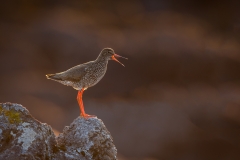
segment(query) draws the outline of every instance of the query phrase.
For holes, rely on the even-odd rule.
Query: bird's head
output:
[[[101,51],[100,56],[101,57],[108,60],[113,60],[119,63],[124,66],[123,64],[116,59],[117,58],[122,57],[120,58],[128,59],[126,58],[116,54],[113,49],[109,48],[105,48]]]

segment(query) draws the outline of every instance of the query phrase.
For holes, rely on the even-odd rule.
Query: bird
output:
[[[86,118],[97,117],[94,115],[90,115],[85,113],[82,97],[84,91],[90,87],[91,87],[97,84],[104,76],[107,70],[108,60],[113,60],[119,63],[123,66],[124,66],[121,62],[116,59],[119,58],[129,59],[116,54],[112,48],[104,48],[100,53],[96,59],[96,60],[81,64],[73,67],[65,71],[53,74],[48,74],[46,75],[47,79],[50,79],[58,82],[64,85],[70,86],[77,90],[78,91],[77,98],[78,104],[80,108],[80,116]]]

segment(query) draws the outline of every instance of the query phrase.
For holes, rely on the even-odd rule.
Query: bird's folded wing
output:
[[[63,72],[59,73],[56,74],[57,77],[61,78],[62,81],[68,81],[77,82],[81,80],[82,78],[86,73],[86,68],[90,67],[90,66],[92,62],[87,62],[89,63],[86,63],[79,65],[73,67]]]

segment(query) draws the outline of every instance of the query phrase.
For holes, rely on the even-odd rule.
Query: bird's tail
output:
[[[47,79],[58,80],[63,80],[60,78],[61,77],[57,75],[59,74],[48,74],[46,75]]]

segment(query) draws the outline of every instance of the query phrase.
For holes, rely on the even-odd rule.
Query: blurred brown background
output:
[[[103,120],[113,137],[118,150],[119,160],[214,160],[240,160],[240,29],[240,11],[239,2],[233,0],[221,1],[163,0],[99,1],[76,1],[23,0],[19,1],[2,1],[0,7],[0,102],[8,101],[23,104],[38,119],[49,124],[55,129],[61,132],[64,126],[69,124],[80,114],[76,99],[77,91],[71,88],[46,79],[45,74],[63,71],[75,65],[95,59],[104,47],[112,47],[117,54],[130,58],[127,60],[120,60],[126,67],[112,61],[108,64],[108,70],[104,78],[95,86],[87,90],[83,97],[87,113],[96,115]]]

